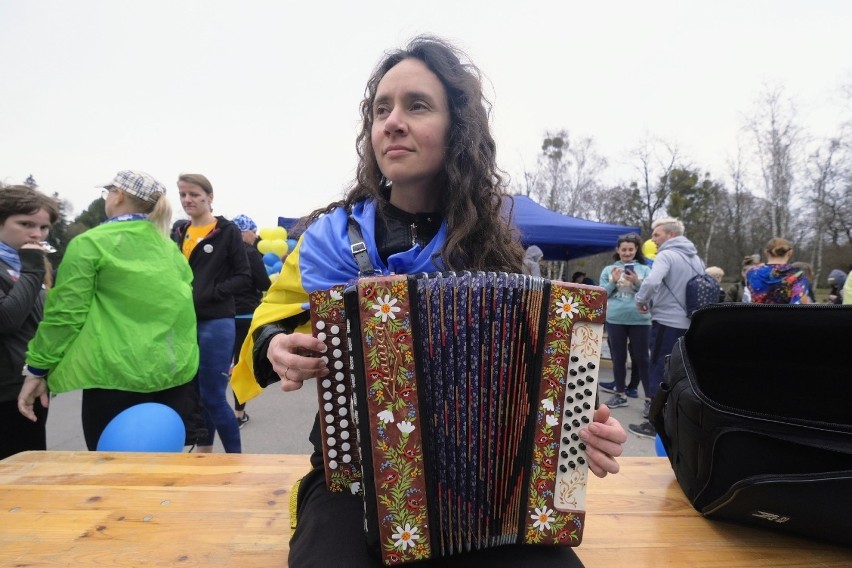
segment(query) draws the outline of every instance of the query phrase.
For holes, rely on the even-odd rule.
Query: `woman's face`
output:
[[[17,250],[27,243],[37,243],[46,240],[51,225],[49,213],[45,209],[40,209],[32,214],[17,214],[9,216],[0,226],[0,241]]]
[[[186,214],[192,217],[198,217],[210,212],[213,195],[207,193],[199,186],[195,184],[179,180],[178,184],[180,203]]]
[[[637,247],[634,243],[630,242],[622,242],[617,247],[616,251],[621,261],[626,263],[630,261],[634,260],[637,252]]]
[[[373,106],[373,122],[371,134],[371,143],[381,172],[393,185],[393,192],[425,192],[430,190],[436,178],[443,169],[450,122],[448,103],[445,90],[437,76],[418,59],[405,59],[390,69],[379,82]]]

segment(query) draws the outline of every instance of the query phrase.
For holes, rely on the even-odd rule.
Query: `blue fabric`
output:
[[[235,323],[233,317],[198,321],[198,336],[200,352],[200,362],[198,372],[198,383],[200,396],[204,409],[205,420],[208,433],[207,438],[200,441],[199,445],[205,446],[212,445],[216,431],[218,432],[226,453],[241,453],[241,444],[239,428],[226,397],[226,391],[229,381],[229,374],[235,336]]]
[[[148,215],[143,213],[129,213],[112,217],[101,223],[102,224],[110,223],[115,222],[130,221],[145,220],[148,218]]]
[[[20,276],[20,272],[22,268],[22,263],[18,251],[0,240],[0,259],[14,270],[15,274],[12,275],[16,277]]]
[[[240,214],[233,218],[232,222],[237,225],[241,232],[250,231],[257,231],[257,225],[251,218],[244,214]]]
[[[307,294],[319,290],[326,290],[336,285],[347,283],[357,278],[358,268],[350,248],[350,241],[347,229],[347,215],[345,210],[338,208],[314,222],[303,235],[299,248],[299,267],[302,287]],[[425,246],[416,245],[407,251],[391,255],[386,264],[380,257],[375,239],[376,205],[371,199],[354,204],[352,215],[360,227],[370,260],[374,267],[385,275],[392,274],[412,274],[420,272],[432,272],[442,269],[431,257],[438,253],[446,238],[447,226],[444,222],[435,237]]]

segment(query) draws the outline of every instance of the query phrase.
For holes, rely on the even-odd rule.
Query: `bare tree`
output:
[[[772,208],[770,221],[773,235],[780,236],[789,236],[795,167],[794,158],[801,132],[795,121],[795,109],[792,101],[784,97],[783,89],[777,86],[772,88],[766,87],[756,104],[756,108],[753,115],[747,119],[747,129],[752,133],[756,147],[756,153],[764,185],[765,195]]]
[[[672,171],[681,158],[677,147],[669,143],[649,140],[647,137],[632,153],[634,166],[640,176],[636,184],[642,204],[643,213],[642,226],[644,232],[649,232],[653,221],[657,213],[664,210],[671,192],[671,187],[668,183]]]

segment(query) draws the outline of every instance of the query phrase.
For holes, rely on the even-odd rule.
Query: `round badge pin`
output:
[[[203,251],[206,253],[212,253],[213,249],[213,247],[211,244],[207,244],[203,246]]]

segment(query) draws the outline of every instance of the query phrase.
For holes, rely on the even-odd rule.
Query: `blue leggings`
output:
[[[666,359],[672,352],[677,340],[688,330],[666,326],[653,320],[651,327],[650,343],[649,389],[646,393],[647,398],[652,399],[656,394],[664,377]]]
[[[624,394],[626,387],[626,366],[628,347],[632,360],[632,372],[642,384],[646,395],[649,391],[648,377],[649,359],[649,334],[651,325],[628,325],[607,323],[606,326],[613,367],[613,375],[617,392]],[[630,388],[636,388],[636,384],[631,380]]]
[[[207,438],[199,441],[199,445],[208,446],[213,444],[215,433],[218,432],[226,453],[241,453],[241,444],[239,428],[237,422],[226,398],[226,392],[229,382],[229,372],[235,335],[235,325],[233,317],[198,321],[198,336],[200,356],[198,375],[198,384],[200,396],[204,409],[204,415],[208,434]]]

